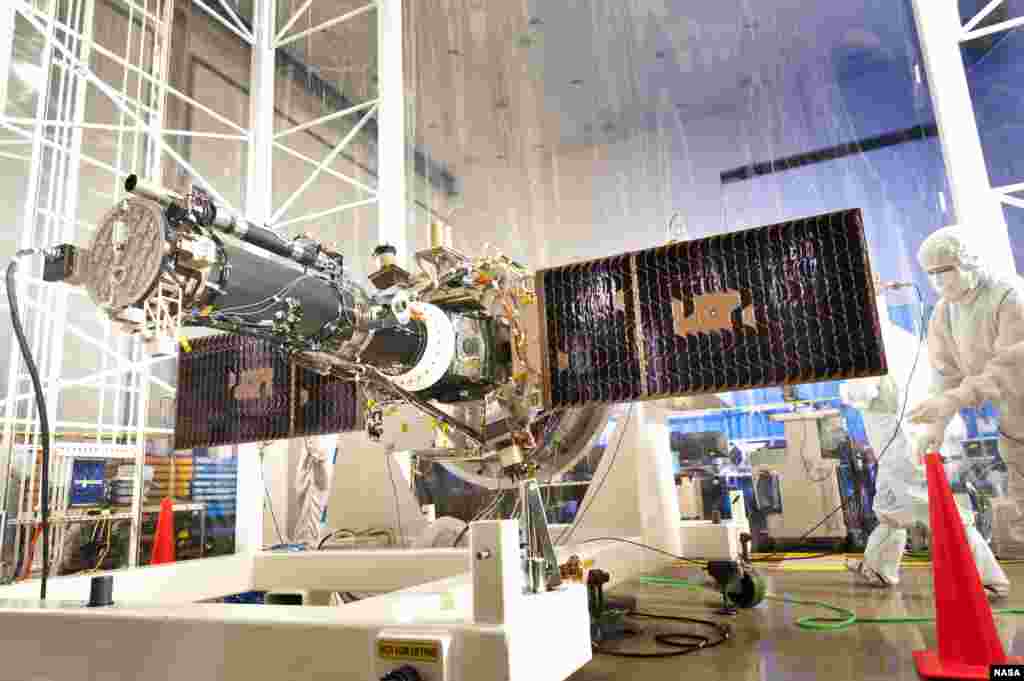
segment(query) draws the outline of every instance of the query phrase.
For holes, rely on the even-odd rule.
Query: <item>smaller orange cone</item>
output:
[[[161,507],[157,522],[150,564],[154,565],[175,562],[175,549],[173,503],[170,498],[164,498],[161,503]]]

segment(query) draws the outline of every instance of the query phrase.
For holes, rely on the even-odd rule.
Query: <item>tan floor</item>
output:
[[[838,632],[811,632],[795,627],[795,620],[808,615],[830,615],[824,610],[771,602],[729,618],[713,614],[719,604],[710,592],[696,592],[663,586],[631,583],[615,589],[615,593],[630,593],[638,596],[638,610],[661,614],[694,617],[732,623],[733,638],[721,646],[672,659],[652,660],[623,659],[599,655],[569,681],[608,681],[672,679],[729,679],[759,681],[818,679],[859,681],[917,679],[911,651],[935,646],[934,624],[860,624]],[[892,590],[880,590],[856,584],[849,573],[814,571],[764,571],[771,593],[801,600],[823,601],[851,609],[865,617],[932,616],[931,569],[904,569],[901,584]],[[1024,616],[997,616],[996,626],[1008,654],[1024,656],[1024,635],[1017,637],[1017,626],[1024,627]],[[995,608],[1024,607],[1024,565],[1014,564],[1006,568],[1014,587],[1010,598],[995,604]],[[708,631],[687,625],[658,624],[642,619],[643,626],[663,631]],[[645,641],[628,641],[631,650],[654,651]],[[696,578],[697,572],[674,569],[670,574]]]

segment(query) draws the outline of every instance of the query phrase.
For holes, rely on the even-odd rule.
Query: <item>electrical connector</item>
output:
[[[78,269],[82,253],[73,244],[62,244],[44,251],[43,280],[47,282],[62,282],[74,285],[81,283],[78,279],[79,275]]]

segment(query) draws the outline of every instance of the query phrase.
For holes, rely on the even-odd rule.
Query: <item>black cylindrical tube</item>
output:
[[[287,310],[287,299],[293,299],[301,305],[302,317],[296,328],[303,335],[314,336],[328,323],[343,321],[349,317],[353,301],[344,299],[351,294],[344,288],[340,290],[335,284],[298,268],[293,264],[254,251],[231,239],[225,238],[223,242],[225,256],[230,269],[222,291],[209,290],[204,303],[214,304],[218,312],[235,315],[253,323],[273,319],[277,312]]]
[[[292,244],[284,240],[274,232],[268,229],[249,224],[246,230],[242,233],[236,235],[246,242],[285,258],[293,259],[294,254]]]
[[[126,192],[135,194],[156,202],[165,207],[173,203],[179,203],[183,201],[183,197],[181,195],[162,187],[148,183],[142,180],[135,174],[128,175],[124,182],[124,188]]]
[[[112,591],[113,593],[113,576],[108,575],[93,577],[90,583],[90,594],[88,603],[88,607],[103,607],[113,605]]]
[[[285,240],[271,230],[250,223],[242,218],[232,215],[224,207],[211,203],[210,226],[218,230],[232,235],[248,243],[282,257],[294,260],[306,266],[315,265],[317,252]],[[185,197],[165,188],[145,182],[133,174],[124,179],[124,187],[126,191],[157,202],[166,208],[183,204]]]

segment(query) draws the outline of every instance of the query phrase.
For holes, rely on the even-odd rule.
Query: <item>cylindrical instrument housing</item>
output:
[[[271,230],[251,223],[239,216],[233,215],[224,207],[210,202],[209,224],[203,225],[234,236],[243,241],[282,257],[293,260],[305,266],[316,266],[318,259],[319,249],[313,241],[287,241]],[[173,206],[184,208],[188,198],[172,191],[144,181],[133,174],[125,178],[124,187],[127,192],[155,201],[165,208]]]
[[[118,204],[103,220],[89,252],[90,276],[86,284],[94,300],[123,323],[143,325],[154,331],[159,311],[181,306],[175,313],[183,326],[206,326],[225,331],[272,339],[329,371],[331,364],[363,363],[389,376],[397,387],[433,400],[457,401],[476,397],[476,392],[493,384],[493,339],[470,318],[420,301],[414,312],[399,292],[370,298],[360,286],[345,277],[337,254],[323,252],[319,244],[302,238],[288,243],[269,230],[220,212],[200,191],[184,197],[142,182],[132,175],[124,186],[137,195]],[[374,253],[386,263],[394,260],[394,246],[382,245]],[[162,296],[159,305],[150,305],[153,296]]]
[[[224,238],[223,245],[229,269],[223,291],[207,288],[201,305],[213,304],[218,313],[239,316],[253,321],[272,320],[276,312],[286,312],[288,299],[294,299],[301,307],[301,317],[296,330],[306,336],[317,335],[327,324],[343,322],[356,302],[346,290],[341,290],[332,282],[305,271],[292,263],[263,254],[232,239]],[[223,268],[219,267],[212,279],[217,281]]]

